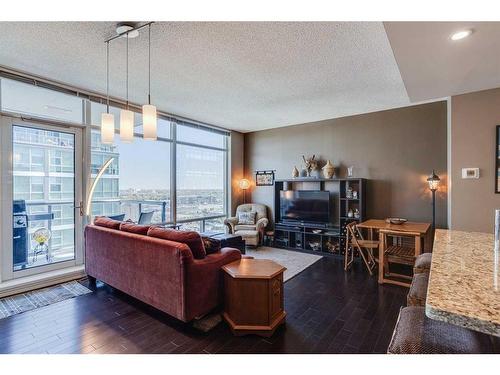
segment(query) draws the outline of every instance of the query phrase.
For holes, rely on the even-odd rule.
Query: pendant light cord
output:
[[[151,25],[150,23],[148,28],[149,32],[149,38],[148,57],[149,64],[148,71],[148,104],[151,105]]]
[[[129,33],[127,33],[126,36],[126,105],[127,111],[129,108],[129,71],[128,73],[129,65]]]
[[[106,87],[107,105],[107,112],[109,115],[109,42],[110,41],[106,42],[106,50],[107,48],[106,55],[106,74],[107,78],[106,79]]]

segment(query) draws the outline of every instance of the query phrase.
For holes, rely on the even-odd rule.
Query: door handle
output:
[[[77,208],[79,209],[79,213],[81,217],[82,216],[84,215],[83,208],[83,203],[81,200],[79,203],[79,206],[74,206],[75,210]]]

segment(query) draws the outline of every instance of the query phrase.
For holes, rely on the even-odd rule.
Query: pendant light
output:
[[[129,38],[127,32],[126,37],[126,109],[122,109],[120,112],[120,138],[122,142],[129,143],[133,142],[134,134],[134,113],[129,110],[129,91],[128,70],[129,64],[128,60],[129,52]]]
[[[151,24],[149,24],[149,35],[148,58],[148,104],[142,105],[143,117],[143,138],[146,140],[157,140],[157,110],[155,106],[151,104]]]
[[[106,52],[107,56],[106,61],[106,72],[107,80],[106,78],[107,102],[107,109],[106,113],[101,113],[101,144],[113,144],[114,138],[114,115],[109,113],[109,42],[106,42]]]

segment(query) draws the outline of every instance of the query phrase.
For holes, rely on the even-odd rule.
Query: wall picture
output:
[[[270,186],[274,185],[274,171],[256,171],[256,186]]]

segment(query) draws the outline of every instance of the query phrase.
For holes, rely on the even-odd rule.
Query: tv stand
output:
[[[305,178],[296,178],[298,179],[275,180],[274,218],[275,220],[274,247],[322,255],[343,256],[345,252],[346,231],[345,226],[352,221],[365,221],[365,202],[366,180],[359,178],[331,179]],[[280,210],[280,190],[318,190],[329,191],[332,204],[330,216],[332,218],[330,223],[311,223],[288,221],[281,221],[279,216]],[[356,198],[348,196],[347,192],[349,188],[357,192]],[[358,217],[350,216],[349,212],[356,210],[360,213]]]

